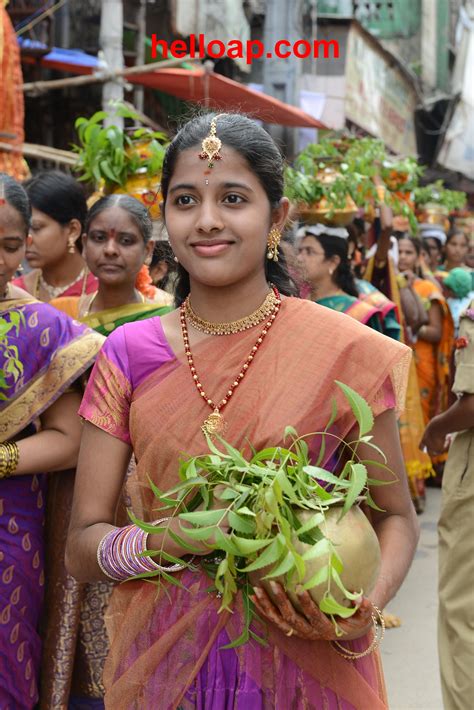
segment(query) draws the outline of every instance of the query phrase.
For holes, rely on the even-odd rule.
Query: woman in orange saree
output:
[[[330,642],[336,636],[330,623],[313,604],[306,619],[292,607],[289,616],[282,611],[290,601],[281,588],[274,607],[257,585],[254,602],[268,634],[265,647],[251,641],[236,650],[221,648],[239,635],[243,620],[242,599],[238,597],[232,613],[217,613],[221,602],[209,590],[209,580],[200,566],[178,573],[182,588],[164,583],[158,588],[142,580],[128,581],[114,589],[108,616],[111,649],[104,675],[106,708],[126,710],[146,707],[257,710],[276,708],[382,709],[388,707],[378,653],[364,655],[371,638],[369,618],[373,603],[383,607],[401,584],[413,556],[418,530],[404,473],[394,412],[403,398],[410,352],[406,347],[368,329],[352,319],[309,302],[293,298],[280,263],[274,261],[276,234],[282,230],[289,206],[283,196],[282,159],[274,143],[262,129],[245,117],[228,114],[198,118],[186,125],[172,143],[164,163],[162,182],[167,228],[181,269],[176,298],[180,304],[190,293],[193,310],[208,323],[204,326],[185,309],[138,323],[127,324],[110,335],[91,378],[80,412],[86,420],[66,560],[73,575],[84,581],[106,578],[97,561],[99,544],[110,534],[116,535],[115,510],[131,449],[136,454],[137,470],[126,483],[133,513],[151,521],[157,517],[150,479],[164,490],[177,483],[180,458],[206,451],[206,442],[201,428],[211,413],[227,419],[226,439],[241,449],[279,444],[289,422],[302,434],[321,428],[329,418],[333,396],[340,406],[332,431],[344,439],[354,427],[354,415],[337,394],[334,379],[342,378],[369,400],[376,416],[374,440],[385,439],[385,448],[398,480],[371,492],[384,512],[376,512],[372,520],[382,548],[382,572],[370,599],[365,599],[348,625],[343,624],[347,648],[361,654],[354,662],[340,656]],[[284,294],[262,318],[262,307],[272,295],[269,281]],[[168,540],[163,547],[171,554],[184,557],[187,551]],[[161,543],[162,534],[149,537],[150,550]],[[198,159],[200,147],[207,158],[205,165]],[[184,336],[180,326],[185,319],[189,335]],[[203,544],[199,554],[205,557],[210,551]],[[326,455],[329,459],[336,449],[329,446]]]
[[[442,291],[430,280],[420,277],[410,278],[411,287],[421,300],[428,314],[428,323],[420,327],[416,334],[416,340],[413,345],[425,425],[435,416],[447,408],[450,385],[450,366],[454,343],[454,323]],[[420,254],[420,244],[415,238],[404,238],[399,240],[399,271],[410,274],[416,270]]]

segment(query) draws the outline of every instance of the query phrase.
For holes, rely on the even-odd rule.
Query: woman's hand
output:
[[[272,601],[266,591],[261,587],[255,585],[254,590],[255,594],[252,599],[258,613],[271,622],[281,631],[288,636],[294,635],[307,640],[349,640],[361,637],[371,629],[372,625],[373,606],[367,598],[363,598],[361,603],[354,615],[347,619],[338,619],[338,625],[343,633],[342,637],[336,635],[334,624],[319,608],[307,591],[297,589],[298,600],[303,613],[297,611],[280,583],[276,582],[270,583],[274,601]]]

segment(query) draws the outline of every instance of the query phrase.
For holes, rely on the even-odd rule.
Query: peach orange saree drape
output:
[[[284,299],[280,313],[241,385],[224,411],[229,427],[225,437],[235,446],[246,449],[248,440],[257,449],[281,443],[285,427],[290,423],[301,434],[323,429],[330,416],[332,397],[337,398],[339,413],[332,432],[344,437],[354,425],[353,416],[333,380],[341,380],[360,392],[372,405],[376,414],[388,408],[383,396],[388,387],[401,407],[411,353],[408,348],[340,314],[306,301]],[[126,582],[114,591],[107,619],[112,648],[105,669],[106,707],[121,710],[155,707],[166,708],[193,708],[187,694],[223,628],[231,640],[237,637],[242,619],[240,599],[233,614],[216,614],[220,601],[207,591],[210,582],[200,571],[182,573],[181,580],[188,590],[160,587],[144,582]],[[195,389],[184,354],[178,352],[132,391],[129,430],[138,468],[127,484],[134,512],[150,521],[160,516],[148,482],[148,476],[164,491],[176,483],[179,458],[205,452],[206,446],[200,427],[210,411]],[[237,650],[240,664],[265,693],[265,707],[323,708],[326,688],[348,703],[337,707],[378,710],[386,708],[385,690],[377,653],[352,663],[337,655],[328,642],[307,642],[285,636],[269,627],[267,648],[251,643]],[[195,348],[195,362],[202,382],[212,398],[220,399],[253,346],[256,335],[255,329],[236,335],[207,339]],[[297,676],[299,698],[288,697],[285,705],[285,688],[281,684],[288,658]],[[105,428],[100,417],[87,416],[92,422]],[[89,412],[94,408],[94,391],[89,397]],[[328,457],[336,447],[328,440]],[[360,649],[371,640],[362,639]]]

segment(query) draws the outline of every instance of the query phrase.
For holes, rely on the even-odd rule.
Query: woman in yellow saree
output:
[[[375,440],[382,438],[391,466],[397,473],[397,482],[371,491],[382,509],[372,520],[382,548],[382,572],[370,600],[365,599],[348,626],[342,620],[347,647],[361,655],[353,662],[338,655],[330,642],[335,637],[330,623],[302,593],[308,614],[299,614],[279,588],[275,607],[257,586],[254,603],[267,627],[268,643],[264,647],[252,641],[237,649],[221,649],[238,635],[244,618],[240,597],[231,613],[218,614],[219,600],[208,590],[209,581],[202,569],[178,573],[183,589],[164,582],[160,588],[143,581],[129,581],[114,589],[107,619],[112,643],[104,674],[106,709],[123,710],[153,707],[258,710],[277,708],[348,710],[383,710],[387,703],[378,653],[363,654],[371,638],[368,621],[373,603],[383,607],[401,584],[413,556],[417,535],[417,525],[404,474],[394,411],[402,402],[410,353],[407,348],[332,310],[295,298],[280,262],[274,261],[279,236],[287,217],[288,203],[283,196],[283,160],[268,134],[248,118],[233,114],[197,117],[180,131],[167,151],[162,176],[165,220],[173,249],[181,265],[177,296],[182,308],[165,316],[123,326],[110,336],[92,377],[80,411],[86,420],[66,558],[72,574],[82,580],[107,579],[97,562],[98,547],[108,534],[117,534],[115,510],[131,450],[135,453],[138,468],[127,483],[133,511],[151,521],[157,517],[149,481],[165,489],[177,482],[179,459],[207,449],[201,427],[210,415],[227,420],[226,438],[238,448],[263,447],[281,442],[286,425],[291,423],[300,433],[314,431],[327,422],[338,377],[364,394],[376,413]],[[349,437],[355,422],[350,410],[338,397],[339,413],[333,432]],[[188,553],[167,537],[164,550],[181,558]],[[149,538],[150,550],[160,543],[160,534]],[[201,545],[199,555],[206,556],[210,550]],[[106,564],[113,559],[104,551]]]

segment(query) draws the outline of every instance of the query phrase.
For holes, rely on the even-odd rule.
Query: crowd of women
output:
[[[151,217],[141,203],[126,195],[108,195],[88,207],[81,187],[71,178],[55,171],[39,174],[22,185],[0,174],[0,254],[1,332],[5,336],[0,383],[0,636],[0,708],[102,708],[122,708],[345,708],[387,708],[380,658],[373,649],[371,621],[375,607],[383,609],[400,587],[413,557],[418,531],[415,510],[422,511],[425,478],[442,469],[442,456],[433,461],[418,448],[425,424],[447,404],[451,357],[459,314],[472,289],[472,246],[463,232],[427,233],[422,239],[394,230],[388,210],[381,205],[377,252],[369,259],[356,258],[368,246],[343,227],[302,225],[295,242],[287,225],[290,206],[283,194],[283,161],[275,144],[258,124],[238,114],[196,117],[182,128],[168,148],[162,172],[163,218],[170,242],[153,242]],[[143,536],[128,520],[127,508],[150,522],[157,517],[148,482],[165,489],[176,484],[180,457],[203,452],[202,423],[210,413],[227,418],[226,437],[236,448],[277,446],[288,423],[301,432],[325,427],[340,378],[367,399],[375,414],[374,443],[382,445],[397,479],[392,485],[372,487],[371,494],[380,509],[370,517],[382,550],[381,571],[376,586],[352,618],[342,622],[346,652],[342,657],[331,643],[335,631],[305,591],[297,608],[278,584],[272,601],[256,582],[253,603],[268,627],[268,643],[222,649],[238,635],[244,612],[238,604],[233,615],[218,613],[219,603],[198,563],[191,569],[155,567],[178,575],[180,587],[164,582],[159,589],[143,580],[118,583],[157,565],[143,554],[148,546],[179,558],[188,554],[173,535],[173,519],[164,533]],[[341,399],[335,431],[349,441],[356,421]],[[209,549],[202,543],[195,556],[207,557]],[[29,272],[19,274],[25,254]],[[325,462],[335,453],[329,445]]]

